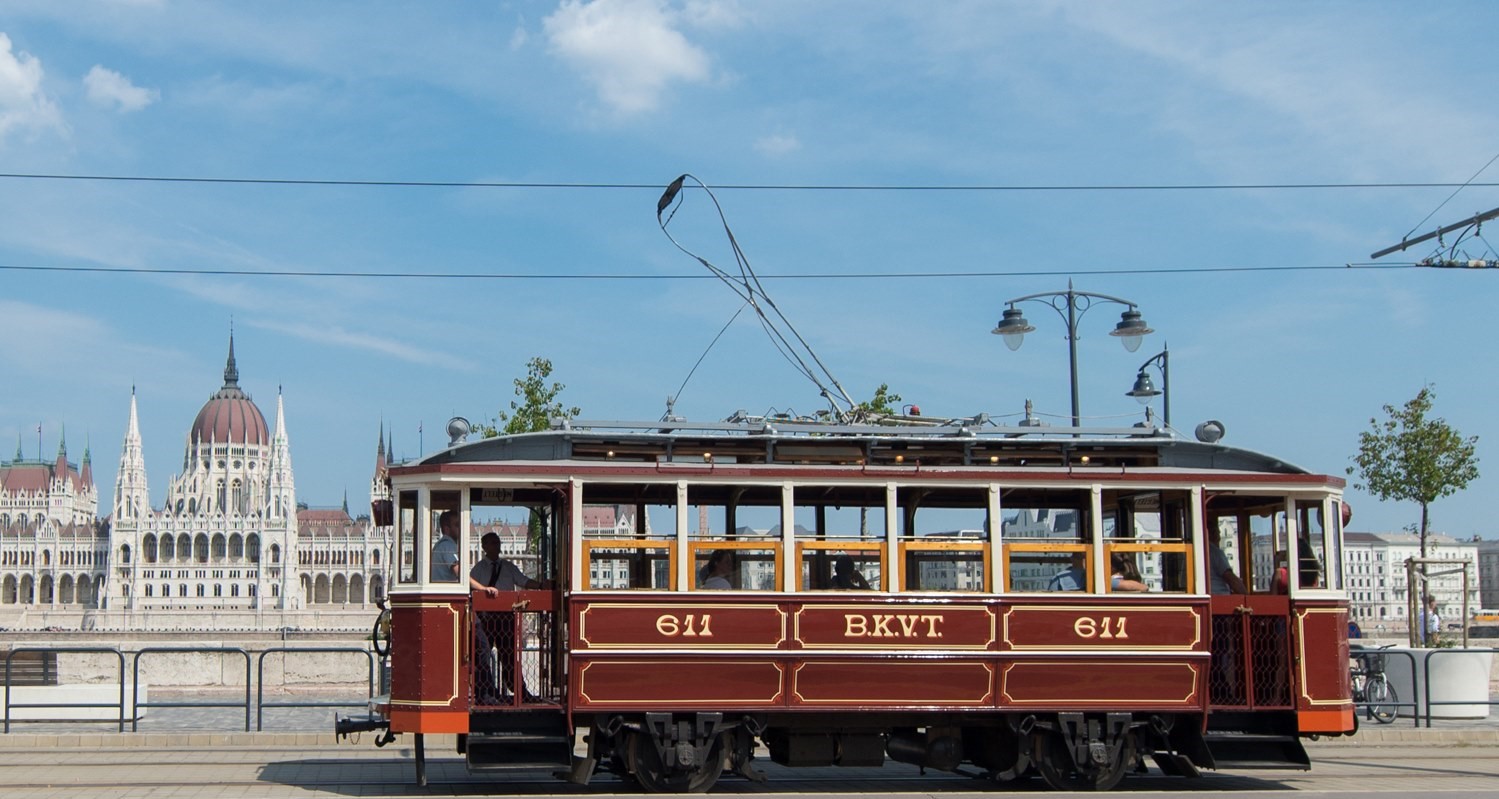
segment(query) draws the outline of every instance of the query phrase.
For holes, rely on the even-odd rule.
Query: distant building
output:
[[[0,465],[0,626],[54,626],[133,630],[190,629],[362,628],[369,623],[369,609],[388,583],[390,528],[375,527],[369,516],[351,517],[346,503],[338,510],[309,509],[297,503],[284,404],[278,392],[274,427],[241,387],[231,336],[223,384],[201,408],[188,432],[181,473],[169,479],[163,505],[152,507],[133,390],[110,516],[98,521],[98,501],[87,451],[79,468],[67,463],[64,443],[54,464],[16,460]],[[371,486],[372,498],[385,498],[386,445],[383,428]]]
[[[1475,544],[1478,558],[1478,571],[1480,587],[1480,601],[1483,609],[1499,612],[1499,540],[1476,540]]]
[[[87,448],[79,465],[68,463],[65,436],[61,437],[55,461],[24,460],[19,441],[14,460],[0,463],[0,619],[24,606],[44,605],[84,609],[97,608],[109,559],[107,534],[97,518],[98,497]]]
[[[1407,630],[1409,622],[1409,591],[1406,562],[1420,554],[1419,536],[1411,533],[1372,533],[1344,532],[1345,585],[1349,594],[1351,615],[1366,631],[1377,630],[1382,625],[1392,630]],[[1428,535],[1427,557],[1443,561],[1453,561],[1452,565],[1434,564],[1429,567],[1430,593],[1438,599],[1438,613],[1445,622],[1460,622],[1463,606],[1462,578],[1458,561],[1469,563],[1468,606],[1470,613],[1479,609],[1482,577],[1478,568],[1478,544],[1471,541],[1459,541],[1447,535],[1433,533]]]

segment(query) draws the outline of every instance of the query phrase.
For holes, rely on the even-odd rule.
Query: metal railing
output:
[[[123,732],[126,719],[124,668],[124,654],[117,649],[101,647],[68,648],[21,647],[10,650],[5,659],[4,678],[4,716],[3,731],[9,734],[12,721],[12,709],[105,708],[114,708],[118,710],[118,731]],[[72,702],[68,703],[48,702],[34,702],[22,703],[14,701],[13,660],[18,653],[60,653],[113,654],[118,659],[117,680],[119,691],[119,700],[117,704]]]
[[[356,703],[340,700],[265,702],[264,697],[264,660],[269,655],[279,653],[361,653],[367,658],[367,675],[368,697],[375,697],[375,658],[372,652],[363,648],[341,647],[311,647],[307,648],[277,647],[262,651],[257,662],[257,669],[261,678],[257,683],[256,706],[256,731],[263,731],[264,708],[361,707],[367,703]]]
[[[1370,657],[1387,658],[1397,656],[1405,659],[1410,663],[1409,680],[1409,687],[1398,686],[1391,676],[1388,668],[1382,666],[1379,670],[1394,693],[1394,699],[1354,701],[1355,714],[1363,713],[1365,719],[1373,719],[1375,707],[1394,707],[1398,716],[1390,722],[1397,720],[1402,710],[1410,716],[1413,726],[1420,727],[1419,705],[1415,698],[1417,694],[1417,684],[1414,653],[1407,651],[1398,651],[1385,647],[1363,647],[1355,645],[1350,647],[1351,658]],[[1366,680],[1372,671],[1365,673]]]
[[[366,683],[369,699],[375,696],[375,655],[367,649],[360,647],[278,647],[264,650],[253,664],[249,651],[236,647],[150,647],[130,652],[111,647],[21,647],[6,652],[3,673],[3,733],[10,733],[13,719],[12,709],[70,709],[104,708],[116,710],[115,719],[20,719],[16,721],[44,723],[103,721],[117,725],[118,732],[124,732],[128,720],[131,732],[138,732],[141,710],[151,708],[243,708],[245,712],[244,731],[250,732],[252,715],[256,720],[255,730],[263,730],[263,712],[265,708],[332,707],[359,707],[366,703],[344,700],[266,701],[264,694],[265,657],[270,654],[360,654],[367,659]],[[118,687],[118,701],[113,703],[68,701],[46,702],[17,702],[15,696],[13,659],[21,653],[113,655],[117,664],[114,684]],[[141,660],[145,657],[199,655],[204,654],[243,660],[244,699],[235,701],[159,700],[141,699],[140,694]],[[127,685],[125,667],[127,655],[131,660],[131,680]],[[252,700],[252,684],[257,688]]]

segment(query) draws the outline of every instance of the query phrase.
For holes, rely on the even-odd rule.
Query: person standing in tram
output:
[[[1236,573],[1219,544],[1220,534],[1217,523],[1206,526],[1209,546],[1208,559],[1210,582],[1210,592],[1215,595],[1232,594],[1241,595],[1250,593],[1244,582]]]
[[[450,510],[442,512],[439,518],[439,527],[441,535],[432,548],[430,567],[430,580],[434,582],[458,582],[460,563],[458,542],[459,530],[459,518],[457,512]]]
[[[833,588],[838,589],[867,590],[871,587],[868,582],[856,568],[852,556],[845,553],[835,556],[832,580]]]
[[[476,649],[479,654],[475,659],[476,696],[481,704],[496,704],[503,700],[503,694],[516,683],[513,666],[515,651],[515,613],[476,612]],[[487,532],[481,539],[482,557],[472,568],[469,577],[470,589],[494,599],[502,592],[548,588],[547,581],[539,581],[526,576],[514,562],[500,557],[501,539],[496,532]],[[498,660],[503,681],[496,690],[491,660],[491,651]],[[523,687],[527,702],[538,701]]]

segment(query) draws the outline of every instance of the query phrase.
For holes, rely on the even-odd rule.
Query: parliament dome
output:
[[[269,445],[271,438],[264,416],[252,400],[238,385],[238,375],[231,335],[227,364],[224,372],[225,384],[208,401],[198,413],[188,439],[195,442],[225,444]]]

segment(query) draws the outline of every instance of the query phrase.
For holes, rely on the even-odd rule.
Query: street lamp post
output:
[[[1163,346],[1163,351],[1149,359],[1140,366],[1134,386],[1126,395],[1134,397],[1142,404],[1147,406],[1155,396],[1162,396],[1164,421],[1168,429],[1171,425],[1169,391],[1169,348]],[[1160,369],[1162,376],[1162,388],[1157,391],[1147,368],[1155,363]]]
[[[1029,301],[1041,302],[1056,311],[1066,324],[1069,349],[1072,425],[1076,428],[1081,426],[1078,380],[1077,341],[1077,326],[1082,317],[1094,304],[1113,303],[1127,306],[1111,335],[1119,338],[1127,351],[1136,352],[1143,336],[1152,332],[1142,317],[1134,302],[1114,296],[1074,290],[1070,280],[1066,292],[1051,292],[1028,295],[1009,300],[1001,320],[991,333],[1003,336],[1007,347],[1014,352],[1021,346],[1025,334],[1035,330],[1015,304]]]

